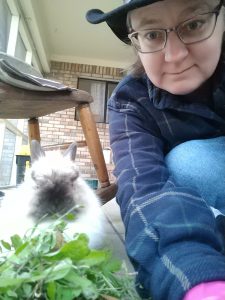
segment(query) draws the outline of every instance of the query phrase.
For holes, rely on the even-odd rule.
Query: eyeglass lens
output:
[[[160,51],[166,46],[167,36],[170,31],[175,31],[180,39],[183,43],[188,44],[195,43],[206,39],[210,37],[214,30],[216,23],[216,13],[208,13],[196,16],[180,24],[174,29],[152,29],[140,31],[134,33],[130,35],[131,40],[134,45],[138,51],[145,53]]]

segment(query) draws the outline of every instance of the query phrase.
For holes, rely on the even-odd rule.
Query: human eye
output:
[[[154,41],[161,40],[163,37],[163,32],[159,30],[149,30],[145,32],[143,36],[146,40],[150,41]]]
[[[196,18],[190,19],[192,20],[187,21],[180,25],[180,30],[184,33],[196,33],[194,32],[199,31],[203,30],[208,23],[209,16],[206,15],[206,16],[203,15]]]
[[[186,23],[185,29],[188,31],[193,31],[201,29],[202,25],[203,27],[205,23],[205,20],[203,20],[199,19],[201,20],[194,20],[190,22],[187,25]]]

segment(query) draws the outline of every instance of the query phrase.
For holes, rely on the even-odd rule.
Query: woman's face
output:
[[[203,41],[194,44],[186,45],[180,40],[174,31],[168,33],[167,43],[164,49],[158,52],[152,53],[139,53],[140,58],[146,73],[154,85],[173,94],[182,95],[187,94],[192,92],[202,85],[214,72],[218,63],[221,54],[221,50],[224,28],[223,7],[218,17],[215,30],[211,37]],[[173,28],[183,21],[188,19],[200,13],[209,12],[213,10],[218,4],[219,0],[165,0],[140,8],[136,9],[130,13],[130,21],[134,31],[155,28]]]

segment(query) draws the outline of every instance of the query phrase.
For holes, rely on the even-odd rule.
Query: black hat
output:
[[[97,24],[106,21],[108,25],[119,39],[128,44],[131,42],[128,38],[128,34],[126,22],[127,14],[131,10],[145,6],[160,1],[158,0],[124,0],[124,4],[109,12],[108,13],[104,13],[104,12],[98,9],[92,9],[88,11],[86,15],[86,19],[91,23],[93,24]]]

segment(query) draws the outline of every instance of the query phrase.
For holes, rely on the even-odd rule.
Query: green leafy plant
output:
[[[19,299],[40,299],[55,300],[90,299],[113,299],[134,300],[139,299],[135,291],[133,276],[130,276],[121,266],[121,262],[113,259],[109,251],[104,249],[100,250],[90,249],[88,245],[88,237],[84,234],[75,235],[74,239],[69,240],[65,240],[63,234],[66,224],[64,221],[60,220],[47,230],[37,232],[35,228],[32,233],[22,238],[17,235],[11,236],[11,242],[1,241],[0,266],[0,299],[8,300]]]

